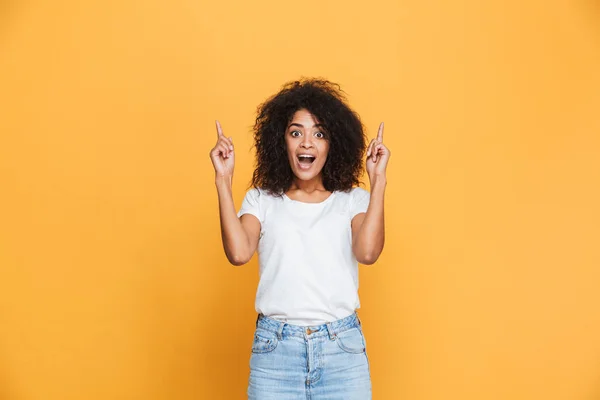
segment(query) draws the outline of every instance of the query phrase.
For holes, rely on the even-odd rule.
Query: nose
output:
[[[310,139],[309,135],[305,135],[307,136],[304,136],[300,144],[301,147],[307,148],[312,147],[312,142]]]

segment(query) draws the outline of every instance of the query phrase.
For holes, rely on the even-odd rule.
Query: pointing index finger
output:
[[[222,130],[220,123],[217,119],[216,121],[217,135],[219,139],[222,136],[224,136]]]
[[[382,122],[381,121],[378,131],[377,139],[381,142],[383,141],[383,139],[384,123]]]

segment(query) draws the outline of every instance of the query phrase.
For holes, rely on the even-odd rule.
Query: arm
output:
[[[224,136],[219,122],[217,120],[217,143],[209,154],[215,170],[215,182],[218,194],[221,232],[222,241],[225,253],[230,263],[237,266],[247,263],[252,257],[257,248],[260,231],[260,223],[255,216],[247,214],[238,219],[232,196],[232,187],[234,164],[234,151],[232,139]]]
[[[252,257],[257,248],[258,244],[261,226],[259,220],[253,215],[249,214],[245,214],[238,218],[236,212],[232,196],[231,181],[229,178],[221,178],[217,177],[215,182],[218,194],[222,242],[226,256],[230,263],[234,265],[239,266],[247,263]]]
[[[366,265],[370,265],[376,262],[383,249],[385,240],[384,217],[384,202],[385,188],[387,183],[384,177],[374,182],[371,188],[370,201],[366,213],[357,214],[352,220],[352,244],[353,252],[358,262]]]
[[[379,127],[377,138],[372,140],[367,149],[367,154],[366,169],[371,183],[370,202],[366,212],[356,215],[352,221],[352,246],[355,257],[360,263],[368,265],[372,264],[379,258],[384,246],[384,201],[385,189],[387,184],[386,173],[386,169],[391,153],[387,147],[383,144],[383,135],[384,125],[382,121]]]

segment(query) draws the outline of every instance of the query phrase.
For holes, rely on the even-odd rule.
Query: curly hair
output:
[[[322,170],[323,185],[327,191],[348,191],[359,184],[364,168],[362,159],[366,146],[366,138],[360,118],[347,104],[347,100],[339,85],[323,79],[311,78],[303,78],[284,84],[281,90],[257,107],[257,115],[253,129],[254,143],[256,150],[256,167],[253,174],[251,186],[262,189],[275,196],[282,196],[290,187],[295,177],[288,161],[285,138],[286,129],[296,111],[306,109],[323,125],[329,145],[328,156]]]

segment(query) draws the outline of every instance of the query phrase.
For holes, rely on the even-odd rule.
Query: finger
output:
[[[381,154],[383,154],[383,144],[379,144],[377,145],[376,145],[373,152],[374,152],[374,162],[378,161],[377,160],[377,156]]]
[[[233,152],[233,145],[231,139],[224,136],[221,136],[218,141],[218,145],[223,145],[227,150],[226,154],[228,158]]]
[[[374,145],[372,149],[372,156],[373,162],[376,162],[377,158],[377,148],[381,145],[377,142],[374,142]]]
[[[219,138],[224,136],[222,130],[220,123],[217,119],[216,121],[216,124],[217,134]]]
[[[233,145],[231,139],[232,138],[227,138],[224,136],[222,136],[219,141],[219,143],[223,143],[229,150],[233,151]]]
[[[367,152],[366,154],[367,158],[370,156],[372,148],[373,142],[374,144],[374,138],[369,144],[367,148]]]
[[[383,138],[384,124],[385,123],[381,122],[379,128],[377,138],[378,141],[383,142]]]
[[[378,139],[373,139],[370,145],[369,154],[370,155],[372,156],[375,148],[375,146],[379,145],[381,142],[378,141]]]
[[[228,158],[229,156],[229,152],[228,147],[224,144],[220,143],[222,144],[219,144],[219,149],[221,153],[222,153],[224,158]]]

